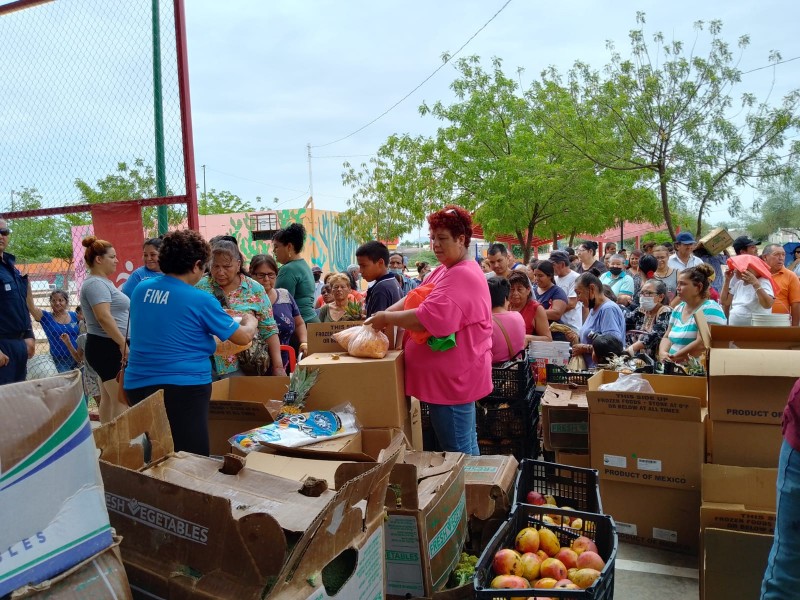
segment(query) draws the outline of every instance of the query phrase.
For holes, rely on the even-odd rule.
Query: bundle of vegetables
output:
[[[471,583],[474,577],[476,566],[479,558],[462,551],[459,562],[449,577],[446,588],[457,588]]]

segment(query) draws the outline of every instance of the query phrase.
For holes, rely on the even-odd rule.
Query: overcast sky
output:
[[[186,0],[191,90],[196,166],[200,188],[205,163],[207,189],[228,190],[252,202],[259,195],[269,207],[276,196],[284,208],[302,206],[310,192],[306,143],[312,143],[313,193],[317,208],[344,210],[350,190],[340,182],[344,159],[356,164],[367,159],[393,133],[432,134],[438,121],[418,114],[419,103],[452,100],[449,86],[456,74],[452,65],[445,66],[417,91],[371,126],[339,142],[395,104],[440,66],[442,52],[452,53],[475,35],[458,56],[501,57],[508,74],[523,66],[522,86],[526,87],[550,64],[565,72],[577,58],[599,68],[609,60],[605,42],[612,39],[625,54],[637,9],[647,12],[647,29],[691,44],[695,20],[723,19],[725,39],[734,47],[740,34],[750,34],[751,42],[740,63],[742,72],[767,65],[770,50],[780,50],[785,60],[800,57],[800,4],[795,0],[658,1],[564,0],[557,2],[507,0],[386,0],[382,1],[242,0]],[[130,16],[117,7],[114,21],[103,21],[104,0],[64,0],[25,12],[36,29],[21,29],[22,14],[0,20],[0,40],[1,96],[6,107],[0,114],[0,157],[6,159],[0,174],[0,206],[10,190],[35,185],[56,205],[75,201],[74,178],[80,176],[92,181],[109,172],[124,147],[134,157],[152,153],[147,136],[122,142],[104,154],[97,141],[77,144],[73,154],[97,153],[92,169],[71,168],[73,161],[40,156],[42,149],[82,135],[82,123],[104,121],[113,128],[115,114],[137,119],[146,134],[152,133],[151,76],[148,42],[149,3],[130,3]],[[116,99],[92,91],[92,62],[81,51],[98,53],[99,37],[128,61],[118,73],[137,71],[142,85],[127,85]],[[800,81],[800,59],[745,75],[738,93],[748,91],[766,99],[774,77],[773,103]],[[88,98],[79,105],[88,115],[59,118],[58,112],[71,104],[63,100],[63,86],[80,81],[79,91]],[[59,40],[68,30],[79,38],[38,56],[40,42],[32,30],[46,40]],[[109,26],[136,17],[141,28],[136,41],[122,26],[119,34],[108,35]],[[72,5],[90,12],[75,26],[59,16]],[[713,212],[712,222],[728,218],[724,207]],[[743,198],[748,204],[754,195],[747,189]],[[68,82],[58,87],[47,83],[59,79]],[[115,134],[132,128],[117,124]],[[174,136],[175,123],[168,120],[167,126]],[[80,95],[69,97],[74,108]]]

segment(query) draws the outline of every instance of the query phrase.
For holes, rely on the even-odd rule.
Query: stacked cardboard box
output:
[[[543,446],[547,450],[570,454],[587,455],[589,446],[589,409],[586,395],[587,387],[583,386],[572,386],[565,384],[548,384],[542,397],[541,404]],[[576,459],[588,466],[588,456],[584,459]],[[559,464],[563,461],[556,459]]]
[[[710,439],[709,448],[710,462],[727,465],[773,468],[777,466],[781,440],[781,418],[790,390],[800,375],[800,355],[794,351],[800,346],[800,330],[796,328],[775,328],[713,326],[701,329],[708,350]]]
[[[473,554],[479,555],[508,516],[513,500],[514,485],[517,477],[518,463],[513,456],[497,455],[495,456],[467,456],[464,469],[465,477],[466,506],[469,536],[468,547]]]
[[[324,490],[315,495],[301,494],[299,482],[245,468],[239,458],[232,455],[221,461],[182,452],[174,453],[162,395],[161,391],[93,432],[101,453],[100,464],[112,523],[123,536],[122,555],[129,578],[143,596],[154,598],[172,597],[258,599],[273,597],[292,599],[363,599],[379,597],[385,593],[386,575],[384,564],[384,504],[391,470],[399,455],[399,451],[385,461],[373,463],[333,490]],[[343,586],[334,591],[323,584],[329,566],[346,569]]]
[[[332,335],[355,326],[363,325],[363,321],[336,321],[338,322],[318,323],[311,323],[307,325],[308,337],[308,350],[307,355],[318,353],[346,352],[346,349],[333,339]],[[389,340],[389,348],[395,348],[395,327],[387,327],[385,332]]]
[[[0,597],[26,586],[54,580],[80,563],[98,558],[113,542],[112,531],[105,506],[103,485],[97,467],[96,450],[93,440],[79,372],[75,371],[56,377],[0,386],[0,421],[4,429],[0,441]],[[124,579],[121,588],[128,587]]]
[[[650,375],[643,376],[652,385],[653,393],[600,391],[600,385],[618,380],[618,372],[600,371],[589,380],[590,442],[591,466],[598,470],[604,511],[613,516],[621,539],[634,543],[692,553],[698,549],[701,468],[705,456],[706,382],[703,378]]]
[[[772,542],[775,523],[777,469],[739,467],[705,464],[702,475],[701,537],[700,570],[701,600],[727,600],[731,598],[757,598]]]

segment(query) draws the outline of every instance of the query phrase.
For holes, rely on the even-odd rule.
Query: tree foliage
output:
[[[778,106],[771,106],[746,92],[735,105],[733,88],[740,83],[742,74],[737,65],[739,58],[723,39],[721,21],[696,22],[697,36],[708,35],[704,44],[696,41],[688,47],[678,40],[667,40],[662,33],[655,33],[648,44],[644,30],[645,14],[637,14],[637,28],[630,32],[630,55],[624,58],[610,42],[611,61],[599,72],[580,60],[570,71],[565,81],[553,68],[544,73],[534,92],[550,105],[548,124],[562,139],[601,168],[642,173],[659,195],[663,216],[671,235],[675,236],[674,210],[685,209],[696,215],[695,230],[699,236],[704,218],[713,206],[726,201],[732,214],[742,210],[736,188],[786,173],[796,161],[800,144],[787,141],[788,134],[800,124],[797,113],[800,93],[796,90],[786,95]],[[736,44],[740,55],[749,44],[749,37],[741,36]],[[769,61],[778,62],[781,55],[772,52]],[[560,101],[565,90],[571,102]],[[708,46],[704,55],[699,52],[702,46]]]
[[[218,192],[213,187],[209,192],[201,193],[198,203],[198,213],[201,215],[207,215],[250,212],[257,209],[249,202],[244,200],[234,193],[224,190]],[[261,198],[257,196],[256,201],[260,203]]]
[[[772,182],[764,188],[761,199],[756,203],[755,210],[746,220],[746,226],[749,233],[757,239],[765,239],[769,236],[781,230],[788,232],[800,238],[800,174],[796,173]]]

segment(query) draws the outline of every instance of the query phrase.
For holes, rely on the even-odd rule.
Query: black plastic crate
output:
[[[593,372],[579,371],[569,371],[561,366],[548,364],[546,367],[546,373],[547,383],[570,384],[580,385],[584,386],[588,384],[588,380],[595,374]]]
[[[599,476],[596,470],[570,466],[536,460],[525,460],[520,462],[514,494],[514,504],[520,504],[525,503],[527,493],[532,490],[554,496],[559,506],[568,506],[575,509],[591,513],[603,513],[599,487]]]
[[[614,574],[618,543],[614,521],[610,516],[576,511],[568,511],[552,508],[520,504],[515,506],[509,517],[480,556],[474,581],[475,587],[475,599],[480,600],[497,600],[513,598],[539,597],[592,600],[612,600],[614,589]],[[491,565],[494,554],[502,548],[513,548],[516,534],[525,527],[548,528],[556,534],[562,546],[570,546],[573,540],[582,535],[591,538],[597,546],[599,554],[605,561],[605,565],[598,580],[590,587],[584,590],[548,589],[492,589],[488,587],[494,577]],[[565,526],[546,525],[543,521],[544,515],[563,515],[582,518],[583,528],[578,530]]]
[[[493,390],[487,398],[500,401],[505,400],[525,399],[529,396],[534,383],[532,373],[526,356],[517,360],[508,362],[501,366],[492,366],[492,372]]]
[[[526,397],[517,399],[497,400],[490,396],[476,402],[476,424],[478,437],[504,438],[511,437],[537,437],[535,423],[538,419],[538,400],[539,396],[535,394],[535,390],[531,389]]]

